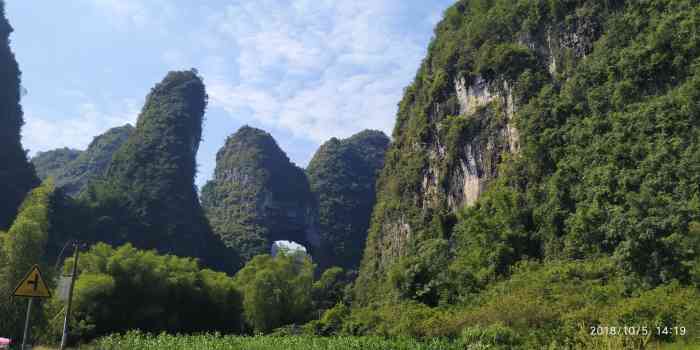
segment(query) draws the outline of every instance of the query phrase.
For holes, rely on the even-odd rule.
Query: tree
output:
[[[243,296],[243,308],[246,321],[256,332],[268,332],[280,326],[307,321],[311,310],[311,294],[313,279],[313,266],[309,258],[304,255],[283,253],[273,257],[266,255],[260,255],[255,257],[242,269],[235,275],[235,282]]]
[[[10,46],[9,36],[13,30],[5,15],[4,1],[0,1],[0,199],[0,229],[7,229],[12,222],[22,201],[30,190],[39,184],[33,166],[28,162],[26,154],[21,143],[21,128],[24,123],[22,109],[20,103],[20,79],[21,73]]]
[[[346,273],[342,268],[336,267],[332,267],[325,270],[318,280],[313,283],[312,292],[313,308],[317,313],[331,308],[344,300],[347,285],[349,285],[352,274]]]
[[[227,333],[240,333],[241,307],[241,297],[235,286],[232,278],[223,273],[200,268],[195,259],[178,257],[171,255],[160,255],[153,251],[139,250],[128,244],[117,248],[99,242],[80,256],[78,267],[79,276],[75,285],[74,308],[71,323],[77,325],[75,332],[76,340],[86,341],[102,335],[134,329],[150,332],[193,332],[216,331]],[[50,316],[58,313],[64,304],[55,297],[51,301]],[[51,326],[52,331],[57,337],[61,330],[61,319],[55,319]],[[72,258],[65,261],[64,270],[67,274],[72,266]]]
[[[0,234],[0,315],[0,333],[20,339],[27,300],[18,298],[9,299],[14,288],[35,264],[42,266],[43,277],[47,283],[52,284],[51,271],[47,266],[44,254],[49,232],[51,203],[54,192],[54,184],[49,181],[31,192],[24,201],[12,226],[8,232]],[[44,322],[41,316],[41,304],[35,304],[33,318],[35,324]]]

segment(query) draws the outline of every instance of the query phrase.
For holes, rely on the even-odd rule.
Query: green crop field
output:
[[[349,350],[387,350],[440,350],[465,349],[462,344],[443,339],[435,339],[427,341],[420,341],[410,338],[395,338],[389,339],[378,337],[316,337],[294,336],[275,337],[267,336],[248,337],[211,335],[179,336],[165,335],[151,336],[136,332],[132,332],[125,335],[114,335],[103,338],[95,342],[94,348],[102,350],[134,350],[138,349],[157,350],[183,349],[196,350],[236,350],[240,349],[253,350],[275,350],[279,349],[292,350],[314,350],[318,349]]]
[[[435,338],[427,340],[418,340],[413,338],[355,337],[350,336],[330,337],[296,336],[225,336],[216,334],[198,335],[150,335],[137,331],[133,331],[125,334],[104,337],[87,346],[82,346],[77,349],[88,350],[163,350],[177,349],[200,350],[336,350],[410,350],[503,349],[529,349],[528,345],[514,347],[494,345],[499,339],[483,339],[474,343],[466,344],[459,340],[452,340],[444,338]],[[572,349],[602,350],[625,349],[671,350],[681,349],[688,350],[700,350],[700,345],[683,343],[667,344],[654,343],[641,346],[623,342],[621,338],[610,338],[610,339],[578,345]],[[562,348],[553,344],[552,349]]]

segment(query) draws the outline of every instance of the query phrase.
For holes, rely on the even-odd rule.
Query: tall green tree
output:
[[[174,333],[216,331],[227,333],[237,333],[241,331],[241,297],[232,278],[223,273],[201,268],[194,259],[158,254],[154,251],[139,250],[129,244],[116,248],[99,242],[80,256],[78,268],[79,276],[76,282],[72,318],[72,341],[86,341],[104,335],[134,329],[150,332],[170,332]],[[50,333],[55,339],[61,336],[62,318],[54,318],[50,326]],[[49,315],[60,313],[65,303],[55,297],[50,302]],[[69,274],[72,267],[72,258],[65,261],[64,272]]]
[[[23,322],[26,310],[26,298],[10,298],[15,287],[30,270],[33,265],[37,264],[42,267],[43,277],[47,283],[52,284],[52,274],[45,257],[45,249],[47,244],[50,226],[51,204],[54,193],[54,184],[49,181],[31,192],[23,202],[16,219],[8,232],[0,234],[0,315],[0,333],[17,339],[21,338]],[[34,312],[32,316],[35,325],[41,325],[46,320],[42,318],[41,304],[35,303]]]
[[[22,109],[20,104],[21,92],[21,73],[14,55],[10,47],[10,35],[13,30],[5,15],[5,2],[0,0],[0,199],[0,229],[7,229],[12,222],[22,201],[27,193],[39,183],[33,167],[28,161],[26,153],[21,144],[21,128],[24,123]]]
[[[308,256],[292,253],[281,253],[274,257],[267,255],[260,255],[255,257],[242,269],[235,275],[235,282],[243,296],[243,308],[246,321],[256,332],[268,332],[278,327],[294,323],[298,324],[308,321],[312,305],[313,266]]]

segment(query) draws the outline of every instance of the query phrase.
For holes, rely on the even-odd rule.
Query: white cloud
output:
[[[101,110],[93,103],[83,103],[79,105],[77,116],[73,118],[48,118],[42,115],[37,115],[30,110],[26,111],[24,118],[26,122],[23,128],[23,143],[30,151],[30,156],[40,151],[46,151],[58,148],[66,147],[85,150],[94,137],[113,127],[121,126],[127,123],[135,124],[138,112],[135,102],[128,100],[123,103],[123,110],[112,113],[108,113]]]
[[[146,1],[140,0],[86,0],[91,4],[108,18],[112,24],[122,30],[142,29],[148,26],[164,33],[165,29],[164,23],[176,17],[176,9],[171,1],[163,0],[150,0]]]
[[[141,64],[134,68],[134,80],[153,69],[186,69],[196,66],[204,77],[210,99],[210,110],[225,111],[238,121],[266,128],[278,135],[294,135],[295,142],[320,143],[332,137],[346,137],[365,128],[379,129],[390,133],[394,123],[396,108],[405,87],[413,78],[422,58],[435,21],[451,0],[424,2],[420,0],[278,0],[189,2],[166,0],[81,0],[90,15],[97,16],[117,38],[133,34],[133,40],[116,41],[125,55],[143,57]],[[63,147],[85,148],[92,138],[111,127],[135,121],[140,104],[115,106],[104,101],[121,101],[121,97],[134,93],[129,82],[127,91],[117,92],[105,98],[97,93],[103,89],[114,89],[117,83],[101,80],[99,87],[88,88],[79,84],[86,93],[66,90],[59,94],[84,102],[75,114],[25,104],[24,144],[34,152]],[[98,62],[109,71],[120,64],[118,54],[113,61]],[[220,123],[209,118],[209,128],[231,123]],[[215,158],[210,154],[204,161],[211,168]],[[142,55],[144,48],[153,49],[154,55]],[[290,153],[295,153],[296,144],[290,144]],[[282,145],[290,140],[279,140]]]
[[[400,99],[404,88],[412,79],[425,52],[426,40],[430,33],[416,34],[417,28],[399,28],[392,21],[403,16],[402,7],[405,3],[399,0],[358,0],[354,1],[308,0],[294,0],[282,3],[278,1],[262,0],[231,5],[222,14],[210,16],[208,26],[211,30],[209,41],[213,37],[237,49],[238,76],[215,73],[206,67],[202,67],[212,104],[224,109],[237,118],[246,119],[245,114],[262,125],[288,130],[297,136],[321,142],[333,136],[345,137],[365,128],[381,129],[390,134],[395,119],[396,105]],[[434,11],[430,11],[416,25],[431,30]]]

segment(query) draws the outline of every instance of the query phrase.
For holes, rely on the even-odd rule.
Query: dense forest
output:
[[[25,196],[39,181],[32,166],[27,160],[27,156],[21,144],[20,129],[24,123],[22,109],[20,104],[21,84],[21,74],[18,64],[10,47],[10,35],[13,29],[5,16],[3,3],[0,22],[0,83],[2,87],[0,91],[0,120],[2,124],[0,128],[0,167],[0,194],[2,194],[2,203],[0,203],[0,229],[7,229],[11,224],[19,206]]]
[[[335,266],[356,271],[361,259],[372,209],[376,198],[375,185],[379,170],[383,167],[384,157],[390,141],[388,137],[379,131],[366,130],[341,141],[335,137],[320,146],[306,169],[318,209],[320,240],[321,244],[320,263],[322,267]]]
[[[700,4],[693,0],[459,0],[445,11],[413,82],[404,90],[391,139],[379,131],[365,130],[345,139],[331,138],[319,147],[305,170],[293,163],[268,132],[245,125],[230,135],[217,154],[215,172],[199,194],[195,186],[196,162],[208,100],[204,78],[195,69],[169,72],[149,93],[136,125],[116,128],[96,137],[85,151],[65,148],[37,154],[30,162],[21,144],[20,70],[8,43],[12,30],[2,10],[0,64],[0,272],[0,336],[21,337],[26,300],[7,297],[32,264],[40,265],[51,288],[57,288],[56,277],[69,272],[74,260],[61,252],[72,239],[88,243],[79,258],[70,344],[89,344],[100,349],[121,349],[132,342],[171,344],[174,334],[213,333],[186,341],[224,342],[270,350],[291,338],[289,348],[333,348],[328,342],[401,349],[594,349],[697,348],[700,344]],[[33,309],[33,334],[40,343],[55,344],[60,337],[64,304],[56,294]],[[300,243],[306,251],[275,245],[279,240]],[[262,334],[279,337],[269,343],[266,337],[236,337]]]
[[[67,194],[76,198],[86,188],[88,183],[105,175],[114,154],[134,131],[134,127],[128,124],[120,127],[113,128],[95,138],[85,151],[64,148],[45,152],[40,152],[35,156],[31,160],[40,179],[45,180],[50,177],[54,179],[56,186],[62,189]]]
[[[201,201],[214,230],[225,243],[241,252],[241,256],[246,262],[257,255],[268,253],[273,241],[284,240],[300,242],[310,247],[318,247],[316,220],[310,189],[302,169],[293,164],[277,144],[271,135],[259,129],[244,126],[226,140],[226,144],[217,154],[217,161],[214,176],[202,189]]]

